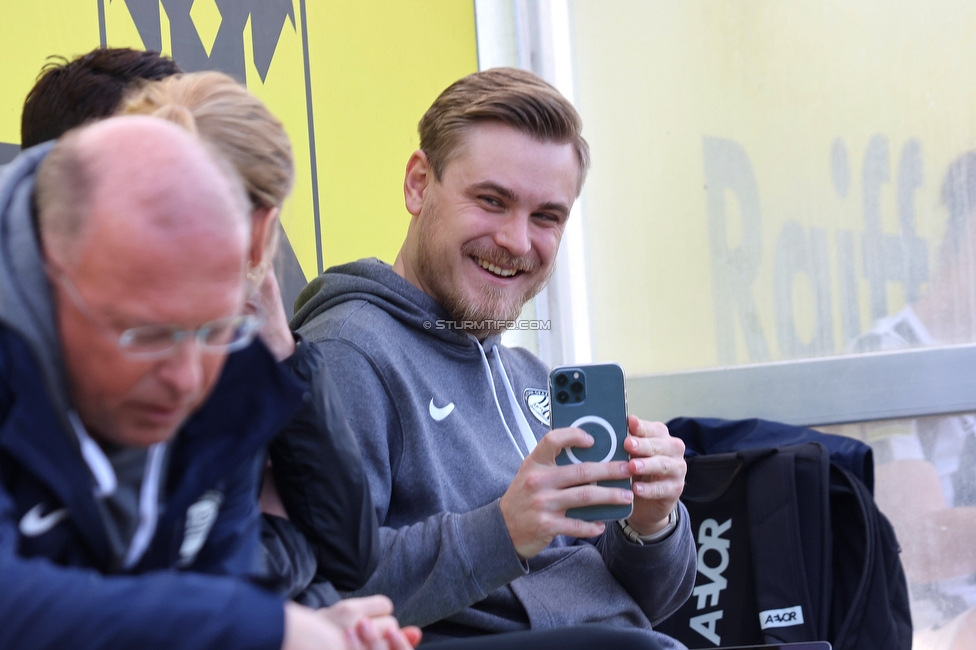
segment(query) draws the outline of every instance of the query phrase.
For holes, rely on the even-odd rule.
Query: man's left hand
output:
[[[634,509],[627,521],[640,535],[652,535],[667,526],[669,514],[675,507],[683,489],[687,466],[683,457],[685,446],[682,440],[672,437],[664,423],[640,420],[631,414],[628,418],[629,435],[624,442],[624,447],[631,457],[629,467],[633,475]]]

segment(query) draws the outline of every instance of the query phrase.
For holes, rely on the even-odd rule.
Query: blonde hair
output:
[[[294,181],[294,165],[291,144],[282,124],[257,97],[228,75],[218,72],[209,71],[174,75],[161,80],[144,84],[126,98],[120,110],[120,114],[147,114],[171,121],[198,135],[213,146],[238,171],[254,209],[280,207],[291,191]],[[271,228],[264,248],[271,258],[277,246],[278,228]]]
[[[446,165],[459,150],[465,132],[471,125],[484,122],[499,122],[520,131],[541,142],[572,145],[576,153],[578,164],[577,196],[581,190],[590,164],[589,146],[582,136],[582,122],[573,105],[552,86],[530,72],[513,68],[494,68],[471,74],[455,82],[441,93],[419,122],[420,147],[425,153],[437,180],[441,180]]]

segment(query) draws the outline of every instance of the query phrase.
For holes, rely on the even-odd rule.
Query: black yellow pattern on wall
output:
[[[287,241],[282,259],[288,295],[326,267],[368,255],[392,261],[407,226],[407,215],[402,206],[402,174],[408,155],[417,146],[416,124],[426,107],[453,80],[478,69],[473,2],[450,0],[385,1],[321,0],[35,0],[20,2],[5,0],[0,37],[0,165],[19,152],[20,116],[23,100],[48,56],[61,55],[70,58],[99,46],[149,48],[174,57],[187,72],[215,68],[242,80],[283,121],[292,139],[298,173],[294,192],[281,213]]]

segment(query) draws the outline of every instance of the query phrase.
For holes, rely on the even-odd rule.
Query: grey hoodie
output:
[[[561,537],[526,563],[517,557],[498,504],[531,447],[549,430],[547,415],[539,406],[546,398],[547,368],[526,349],[504,347],[495,335],[481,343],[467,334],[438,325],[451,319],[438,303],[377,260],[365,260],[332,268],[314,282],[320,287],[299,310],[291,324],[307,338],[322,343],[351,425],[359,440],[381,529],[381,560],[372,578],[356,595],[383,593],[393,600],[400,623],[426,626],[426,638],[463,635],[596,622],[647,629],[676,610],[689,596],[695,580],[695,551],[686,513],[676,532],[662,542],[645,546],[629,543],[615,524],[600,537],[588,540]],[[670,638],[651,631],[665,649],[683,647]]]
[[[60,344],[55,329],[49,287],[32,214],[32,199],[36,169],[55,143],[49,142],[26,151],[12,162],[0,168],[0,322],[16,331],[28,341],[42,370],[52,401],[59,413],[67,413],[69,401],[64,369],[60,354]],[[68,431],[70,426],[66,419],[62,423]]]

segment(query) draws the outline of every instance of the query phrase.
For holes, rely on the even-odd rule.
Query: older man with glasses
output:
[[[27,150],[0,173],[0,648],[411,648],[419,634],[398,628],[385,598],[365,599],[318,612],[288,602],[243,580],[254,572],[258,540],[257,480],[267,442],[308,397],[297,379],[254,339],[260,319],[247,309],[246,264],[251,237],[248,200],[234,173],[185,130],[151,117],[113,118],[68,134],[61,141]]]

